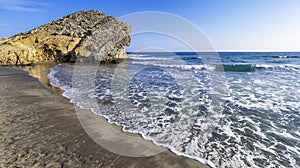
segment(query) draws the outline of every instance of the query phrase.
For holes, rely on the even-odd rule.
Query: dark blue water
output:
[[[221,167],[300,167],[300,53],[257,52],[194,53],[174,52],[176,53],[129,53],[131,60],[118,64],[94,66],[90,66],[78,64],[74,65],[60,65],[52,69],[49,77],[52,84],[65,90],[65,96],[70,98],[81,107],[92,109],[92,111],[107,118],[111,122],[121,125],[124,131],[138,133],[158,144],[168,147],[177,154],[181,154],[196,159],[201,162],[210,161],[212,166]],[[95,99],[98,104],[92,103]]]

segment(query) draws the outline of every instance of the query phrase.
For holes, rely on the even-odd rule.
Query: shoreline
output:
[[[23,166],[33,166],[76,167],[152,167],[208,167],[199,162],[185,157],[176,155],[168,150],[154,156],[144,157],[128,157],[119,155],[112,152],[108,151],[93,141],[86,133],[76,115],[74,105],[61,96],[62,92],[56,88],[51,89],[51,85],[47,86],[47,78],[42,77],[49,72],[49,64],[33,65],[20,68],[31,72],[32,77],[24,71],[14,68],[0,67],[0,79],[1,77],[0,89],[3,95],[1,98],[0,116],[2,140],[1,138],[1,148],[0,166],[4,167]],[[100,118],[88,110],[81,109],[94,118]],[[115,129],[123,133],[118,125]]]

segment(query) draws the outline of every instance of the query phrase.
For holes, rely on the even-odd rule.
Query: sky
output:
[[[87,1],[77,0],[0,0],[0,37],[11,36],[18,33],[27,31],[36,27],[60,18],[66,15],[82,10],[96,9],[112,16],[119,17],[135,12],[152,11],[157,11],[170,13],[184,18],[198,27],[217,51],[300,51],[300,0],[184,0],[113,0],[91,0]],[[168,50],[179,51],[189,50],[187,46],[171,38],[157,34],[148,34],[132,36],[132,43],[128,50],[133,51],[149,47],[163,48]]]

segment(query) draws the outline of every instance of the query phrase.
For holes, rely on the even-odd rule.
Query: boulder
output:
[[[0,65],[26,65],[35,63],[50,62],[74,62],[78,59],[84,60],[87,58],[90,60],[95,60],[101,62],[110,62],[128,58],[124,48],[130,44],[130,37],[131,27],[127,24],[118,19],[95,10],[91,10],[87,11],[82,11],[74,13],[52,22],[41,26],[27,32],[18,34],[8,38],[6,37],[0,40]]]

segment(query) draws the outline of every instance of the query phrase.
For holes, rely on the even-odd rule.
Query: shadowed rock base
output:
[[[106,150],[97,144],[85,133],[78,120],[73,104],[68,103],[62,96],[53,93],[53,91],[47,88],[38,81],[38,79],[29,76],[27,72],[18,69],[8,68],[0,68],[0,90],[1,94],[0,101],[0,167],[115,167],[119,168],[134,167],[159,167],[163,168],[168,167],[176,168],[183,167],[207,167],[195,161],[184,157],[178,156],[168,151],[149,157],[137,158],[121,156]]]

